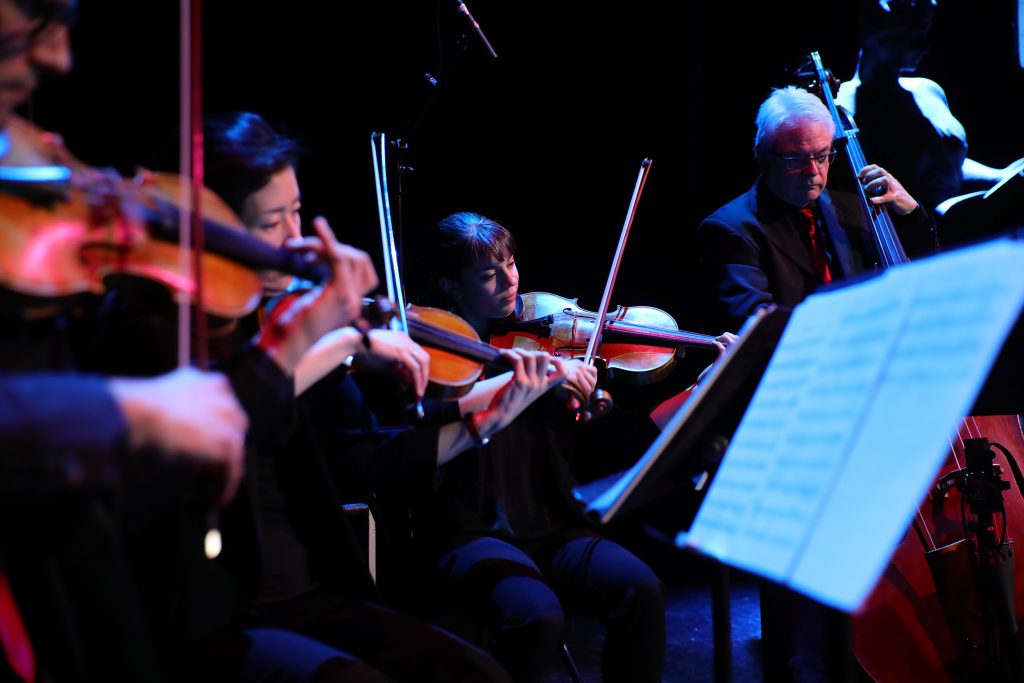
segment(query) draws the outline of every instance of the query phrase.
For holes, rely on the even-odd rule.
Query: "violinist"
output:
[[[117,540],[102,502],[114,491],[138,483],[155,454],[162,478],[170,471],[194,467],[209,470],[218,483],[212,495],[221,505],[233,497],[242,475],[244,441],[248,420],[224,376],[184,369],[156,378],[113,378],[73,372],[67,361],[74,355],[59,318],[26,323],[5,299],[0,309],[0,347],[3,357],[0,379],[0,542],[0,581],[14,591],[0,596],[5,646],[0,654],[0,678],[80,680],[87,669],[98,677],[142,680],[156,674],[154,648],[144,627],[131,573],[118,556]],[[41,72],[65,73],[71,62],[67,23],[74,8],[72,2],[29,2],[2,0],[0,4],[0,164],[25,163],[23,140],[10,132],[20,121],[14,112],[33,92]]]
[[[234,581],[246,591],[250,606],[236,628],[203,642],[194,663],[231,667],[223,654],[233,644],[251,642],[243,665],[246,672],[286,671],[301,678],[317,661],[327,666],[359,658],[360,664],[400,680],[504,680],[506,673],[476,648],[422,622],[382,607],[362,556],[341,513],[340,500],[368,500],[374,506],[377,495],[430,489],[437,466],[468,450],[479,436],[496,432],[559,379],[546,377],[547,355],[512,353],[514,380],[507,379],[489,393],[474,431],[459,418],[459,404],[436,408],[438,425],[385,432],[379,429],[348,369],[392,360],[408,366],[420,396],[429,357],[403,333],[384,330],[361,331],[342,326],[324,336],[298,364],[294,391],[299,394],[296,419],[275,441],[254,454],[258,480],[250,483],[258,504],[247,513],[260,533],[254,557],[230,567]],[[297,150],[295,144],[253,113],[209,117],[205,126],[207,181],[238,212],[248,232],[277,247],[299,236],[301,199],[296,176]],[[263,292],[271,300],[302,285],[292,275],[262,272]],[[243,528],[225,528],[227,539],[242,533]],[[379,538],[388,533],[377,510]],[[257,654],[270,647],[273,657]],[[350,662],[343,673],[353,676]]]
[[[37,473],[24,465],[36,453],[58,486],[65,476],[70,494],[34,496],[27,487],[5,492],[2,537],[4,585],[8,576],[28,633],[2,657],[22,680],[35,680],[32,669],[56,680],[158,680],[162,669],[185,666],[190,658],[181,656],[186,642],[198,631],[218,628],[233,616],[238,595],[226,589],[218,568],[201,554],[205,527],[196,521],[231,498],[241,473],[242,446],[247,430],[250,445],[260,445],[275,434],[294,397],[293,367],[313,341],[359,315],[363,295],[377,283],[368,255],[337,243],[331,231],[320,228],[318,238],[306,240],[303,247],[323,257],[332,276],[326,283],[292,302],[278,323],[225,360],[223,377],[182,370],[162,378],[130,380],[104,379],[101,365],[97,376],[70,374],[94,339],[95,301],[77,302],[73,310],[28,319],[5,291],[2,338],[5,366],[20,374],[0,380],[5,402],[5,446],[25,446],[14,459],[4,450],[3,470],[14,469],[21,482]],[[65,72],[72,63],[66,23],[74,3],[57,0],[0,0],[0,120],[3,124],[3,164],[26,164],[25,150],[33,152],[30,164],[45,160],[53,139],[30,137],[36,131],[13,113],[34,91],[41,71]],[[152,476],[151,459],[126,457],[143,448],[191,455],[181,466]],[[189,462],[219,464],[225,472],[208,483],[198,479]],[[95,489],[95,479],[109,476],[119,467],[126,477],[113,492]],[[25,403],[26,392],[42,389],[63,392]],[[10,599],[3,604],[5,643],[11,627]],[[322,680],[339,675],[333,663]],[[128,343],[142,359],[147,350]],[[76,399],[88,400],[85,405],[69,406]],[[381,679],[369,670],[365,680]]]
[[[827,108],[817,97],[795,86],[775,90],[761,105],[757,116],[754,152],[761,174],[752,188],[707,217],[698,227],[698,247],[706,281],[717,289],[711,296],[719,320],[726,329],[737,330],[748,316],[771,303],[792,308],[821,285],[870,269],[875,260],[871,238],[856,198],[848,193],[825,191],[829,172],[838,152],[834,145],[835,125]],[[920,253],[935,248],[934,225],[926,211],[887,170],[875,165],[866,165],[859,176],[873,206],[888,207],[907,249]]]
[[[594,532],[571,495],[572,422],[560,401],[552,399],[536,403],[505,430],[479,449],[476,457],[454,460],[443,468],[439,489],[414,507],[415,532],[445,608],[458,611],[484,629],[491,650],[517,681],[537,681],[565,638],[565,611],[598,616],[607,628],[602,668],[604,681],[661,681],[665,642],[664,588],[651,569],[631,552]],[[447,306],[470,323],[487,340],[493,323],[516,313],[519,285],[514,236],[492,219],[471,213],[456,213],[440,221],[431,262],[436,264],[435,283]],[[595,386],[596,370],[577,361],[567,361],[567,376],[588,388]]]
[[[804,90],[792,86],[773,91],[760,107],[756,120],[755,157],[762,173],[752,188],[703,220],[697,232],[701,259],[708,281],[717,288],[712,299],[727,328],[737,329],[749,315],[770,304],[794,307],[821,285],[868,270],[876,260],[871,237],[857,197],[825,188],[836,153],[834,120],[821,100]],[[761,589],[762,632],[765,678],[772,681],[840,680],[843,642],[836,615],[819,604],[785,588],[765,582]],[[925,210],[888,171],[875,165],[866,165],[859,176],[871,204],[888,208],[905,244],[921,252],[934,247],[934,225]]]

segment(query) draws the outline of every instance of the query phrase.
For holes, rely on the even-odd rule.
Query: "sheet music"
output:
[[[586,487],[578,487],[574,493],[587,507],[587,512],[596,516],[602,523],[608,521],[620,508],[630,494],[656,463],[665,447],[676,438],[677,433],[687,424],[687,420],[692,413],[699,395],[715,383],[717,376],[722,374],[727,364],[734,359],[752,336],[755,326],[763,322],[752,316],[741,330],[728,355],[720,362],[715,364],[710,374],[701,385],[696,387],[690,397],[680,408],[645,453],[634,465],[611,482],[601,493],[589,500],[582,492]]]
[[[685,543],[724,561],[783,583],[841,609],[854,610],[866,597],[906,528],[914,508],[948,451],[948,435],[972,404],[1024,302],[1023,244],[1000,240],[892,269],[879,277],[842,289],[812,296],[796,310],[707,495]]]

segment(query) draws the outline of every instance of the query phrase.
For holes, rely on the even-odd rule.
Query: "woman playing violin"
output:
[[[272,665],[294,673],[308,668],[310,661],[346,661],[353,655],[388,675],[403,679],[501,680],[505,672],[472,647],[427,625],[374,604],[376,593],[358,548],[351,543],[338,498],[368,500],[381,493],[430,489],[436,467],[470,448],[478,437],[498,431],[559,378],[547,378],[548,356],[540,353],[510,353],[514,378],[494,387],[483,400],[480,418],[471,424],[459,420],[459,404],[435,408],[437,426],[382,433],[343,361],[354,354],[356,369],[367,362],[395,361],[409,368],[416,395],[422,396],[430,357],[402,332],[342,327],[325,335],[297,364],[295,392],[300,395],[297,422],[250,464],[257,473],[255,523],[261,532],[256,562],[235,566],[232,573],[239,585],[250,587],[251,606],[241,629],[229,638],[274,646],[288,642],[291,653],[278,656]],[[253,113],[210,118],[206,127],[207,181],[241,217],[247,231],[276,247],[299,238],[301,198],[295,172],[296,146]],[[301,286],[291,275],[262,272],[264,294],[270,298]],[[284,627],[296,633],[265,635],[257,626]],[[212,642],[205,651],[218,650],[223,643]],[[386,525],[380,525],[377,536],[387,535]],[[334,486],[324,477],[333,472]]]
[[[502,433],[495,435],[476,457],[461,459],[445,465],[439,490],[416,507],[414,517],[418,536],[449,606],[459,606],[486,629],[492,650],[517,681],[537,680],[564,640],[564,610],[599,616],[607,628],[602,670],[605,681],[661,681],[665,632],[663,588],[658,578],[638,557],[592,530],[571,495],[572,418],[556,400],[537,402]],[[471,213],[457,213],[440,221],[434,257],[436,284],[450,306],[487,340],[493,322],[515,314],[519,284],[513,235],[496,221]],[[594,367],[569,360],[567,377],[590,389],[597,383]]]

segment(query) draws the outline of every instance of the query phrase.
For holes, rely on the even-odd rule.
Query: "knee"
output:
[[[565,619],[561,602],[551,589],[541,581],[518,577],[504,580],[496,587],[493,595],[499,612],[499,628],[506,631],[530,632],[538,643],[560,643],[564,635]]]
[[[634,587],[635,599],[638,603],[663,612],[665,608],[665,591],[663,583],[651,572],[649,571],[646,576],[636,583]]]
[[[664,584],[648,569],[645,573],[634,576],[633,580],[624,585],[617,605],[609,616],[613,622],[619,621],[632,626],[643,624],[663,624],[665,619],[665,595]]]

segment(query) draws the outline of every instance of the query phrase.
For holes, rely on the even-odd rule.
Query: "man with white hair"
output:
[[[873,243],[857,198],[847,193],[825,191],[830,168],[837,157],[835,125],[827,107],[815,96],[795,86],[774,90],[758,110],[754,152],[761,174],[753,187],[706,218],[697,229],[701,259],[709,282],[715,285],[719,319],[726,329],[736,330],[749,315],[769,304],[793,307],[821,285],[866,270],[875,262]],[[934,245],[934,227],[927,213],[887,170],[868,164],[858,174],[872,205],[889,209],[908,251],[923,251]]]
[[[708,284],[715,287],[718,312],[726,329],[737,329],[749,315],[771,304],[793,308],[820,286],[870,269],[877,259],[858,197],[844,191],[825,191],[830,169],[837,156],[834,121],[825,105],[809,92],[792,86],[773,91],[759,108],[754,148],[761,174],[752,188],[704,219],[698,230],[701,259]],[[761,592],[762,629],[765,681],[826,681],[841,679],[846,642],[835,614],[818,603],[775,584],[764,583]],[[908,251],[934,249],[934,226],[928,214],[891,174],[876,165],[867,165],[858,175],[871,205],[887,207]]]

